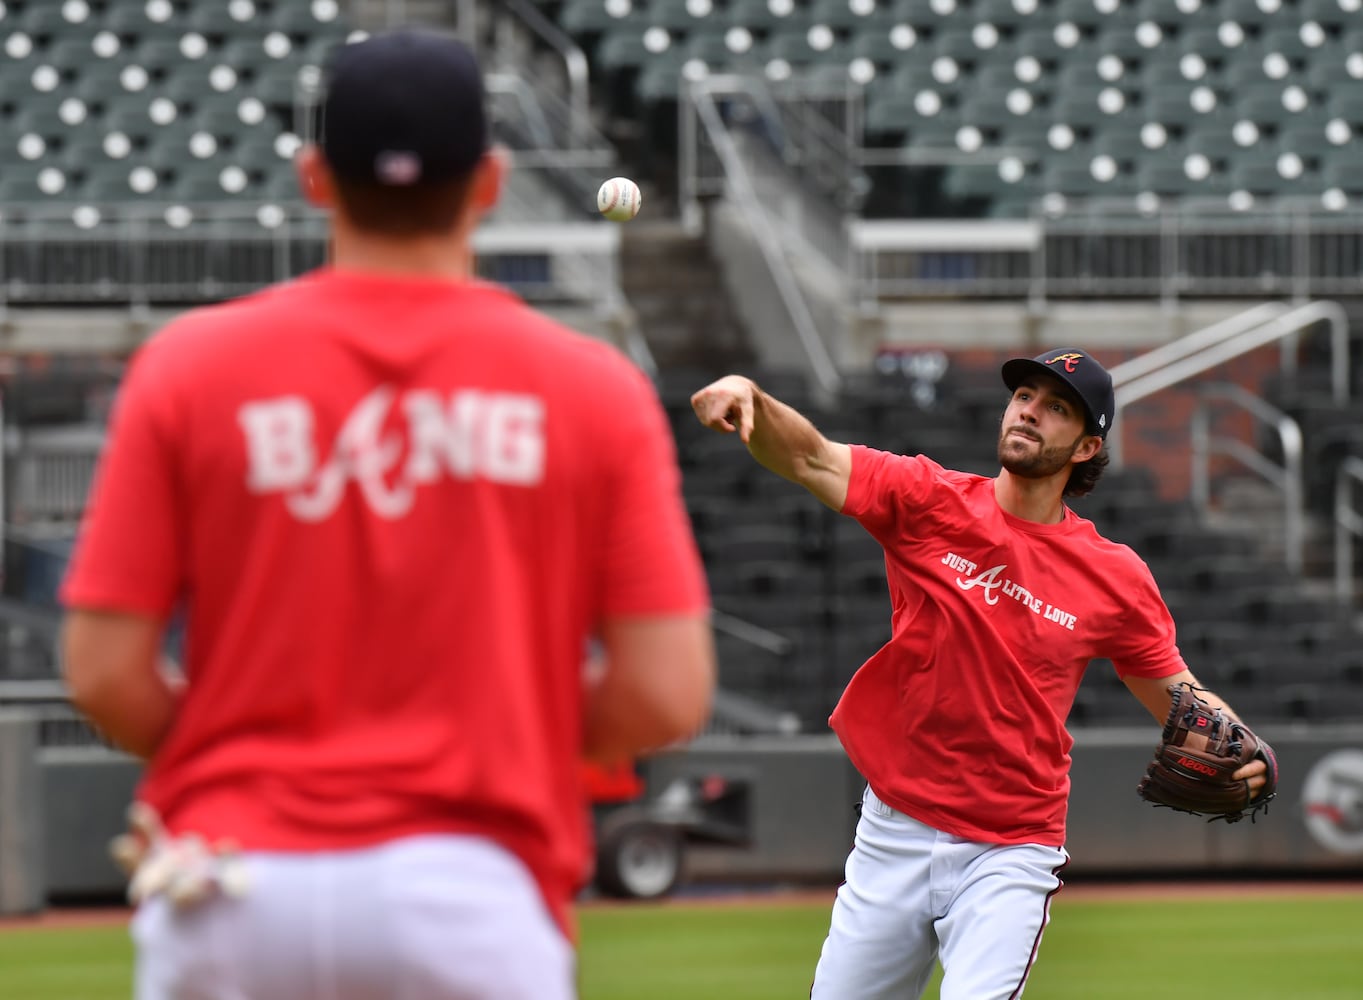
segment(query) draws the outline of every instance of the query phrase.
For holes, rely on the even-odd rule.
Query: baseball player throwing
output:
[[[738,435],[762,466],[806,488],[827,506],[859,521],[882,545],[892,602],[892,638],[853,675],[829,722],[867,784],[854,843],[815,974],[812,995],[817,1000],[896,1000],[920,996],[938,958],[944,969],[943,1000],[1005,1000],[1021,996],[1068,859],[1064,846],[1071,740],[1064,723],[1087,663],[1108,657],[1134,695],[1163,724],[1181,682],[1195,683],[1176,646],[1173,621],[1145,564],[1128,548],[1105,539],[1063,502],[1092,490],[1108,460],[1103,446],[1115,412],[1111,377],[1091,355],[1081,350],[1058,350],[1003,365],[1003,380],[1012,393],[1003,414],[997,448],[1001,470],[993,479],[949,470],[922,456],[908,457],[827,440],[807,419],[742,376],[729,375],[696,392],[691,404],[704,426]],[[1268,762],[1258,758],[1234,771],[1245,804],[1266,790]],[[1228,711],[1219,697],[1197,689],[1210,708]]]
[[[73,700],[118,745],[148,760],[130,833],[117,852],[132,872],[138,1000],[416,1000],[568,1000],[575,992],[570,903],[588,873],[587,808],[581,782],[583,753],[612,761],[689,736],[706,718],[714,672],[704,575],[685,514],[668,421],[648,379],[608,344],[566,330],[497,287],[473,279],[472,231],[499,194],[504,160],[490,145],[481,75],[470,51],[445,35],[401,30],[341,48],[330,69],[320,139],[298,162],[304,193],[332,216],[332,263],[294,282],[178,318],[140,349],[123,383],[77,553],[65,585],[65,670]],[[186,684],[170,683],[157,668],[164,623],[179,609],[187,620]],[[605,654],[601,674],[585,684],[583,663],[593,637]]]

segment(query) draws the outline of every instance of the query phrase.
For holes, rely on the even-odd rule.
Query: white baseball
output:
[[[607,219],[617,222],[629,221],[637,215],[641,206],[641,193],[639,187],[632,180],[622,177],[614,177],[604,182],[598,191],[597,198],[597,206],[600,213]]]

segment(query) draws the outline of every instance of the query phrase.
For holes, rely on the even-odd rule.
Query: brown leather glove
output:
[[[1273,750],[1247,727],[1196,695],[1199,689],[1187,681],[1169,688],[1173,702],[1154,756],[1138,786],[1139,796],[1157,805],[1235,823],[1248,814],[1253,819],[1276,795],[1278,768]],[[1247,779],[1231,779],[1233,772],[1256,758],[1267,763],[1266,784],[1257,798],[1253,797]]]

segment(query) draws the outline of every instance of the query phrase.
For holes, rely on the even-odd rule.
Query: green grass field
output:
[[[1241,1000],[1356,1000],[1363,995],[1363,896],[1191,896],[1182,907],[1150,899],[1119,901],[1059,897],[1026,995],[1029,1000],[1142,1000],[1181,993],[1226,994]],[[769,1000],[805,997],[828,919],[827,904],[760,903],[753,905],[650,905],[585,909],[582,913],[581,992],[583,1000]],[[0,929],[0,996],[6,1000],[129,1000],[131,951],[124,927]]]

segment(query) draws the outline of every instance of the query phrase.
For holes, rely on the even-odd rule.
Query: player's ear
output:
[[[318,147],[313,144],[304,144],[296,154],[294,163],[301,193],[308,203],[318,208],[329,209],[335,204],[335,191],[330,170]]]
[[[470,204],[475,211],[480,216],[492,210],[499,200],[506,177],[511,167],[511,154],[508,148],[498,144],[489,148],[474,168],[469,194]]]
[[[1097,455],[1103,446],[1103,439],[1096,435],[1086,435],[1080,442],[1073,453],[1072,460],[1076,465],[1088,461]]]

